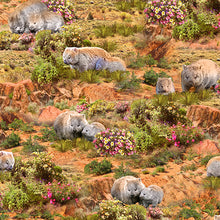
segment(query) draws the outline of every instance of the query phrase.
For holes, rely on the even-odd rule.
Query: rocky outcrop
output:
[[[110,101],[114,101],[116,100],[118,95],[117,94],[114,89],[109,87],[110,86],[104,85],[90,85],[83,88],[80,94],[80,97],[84,96],[88,98],[90,102],[93,102],[100,99],[103,100]]]
[[[54,122],[57,116],[61,113],[63,112],[57,108],[53,106],[47,106],[47,107],[40,109],[40,111],[38,119],[38,123],[42,124],[53,125]]]
[[[220,156],[216,156],[216,157],[210,159],[206,167],[207,169],[207,174],[208,178],[210,176],[220,177]]]
[[[220,132],[220,110],[217,109],[212,107],[199,105],[193,105],[191,106],[190,106],[187,112],[187,116],[192,122],[194,126],[199,127],[197,126],[202,127],[206,129],[212,137],[216,137]]]

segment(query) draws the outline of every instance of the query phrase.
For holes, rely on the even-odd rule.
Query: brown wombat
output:
[[[123,202],[123,203],[130,204],[134,204],[138,202],[139,202],[139,196],[141,192],[145,187],[146,186],[142,183],[140,178],[136,178],[132,176],[126,176],[120,178],[115,181],[111,190],[111,193],[112,197]]]
[[[14,157],[12,152],[0,151],[0,170],[11,170],[13,167],[15,162]]]
[[[187,66],[185,65],[183,66],[183,70],[181,74],[181,79],[182,89],[183,91],[187,91],[192,87],[194,87],[196,92],[197,92],[204,89],[208,89],[211,87],[216,85],[218,80],[220,79],[220,68],[216,63],[211,60],[205,59],[201,59]]]

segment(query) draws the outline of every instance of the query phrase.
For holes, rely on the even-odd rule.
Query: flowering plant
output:
[[[149,216],[153,218],[159,218],[163,213],[162,212],[158,207],[154,208],[150,206],[149,209]]]
[[[123,155],[131,155],[135,153],[136,153],[135,148],[135,141],[133,135],[130,131],[114,129],[107,129],[107,130],[97,134],[96,138],[93,142],[95,145],[95,147],[100,154],[103,155],[109,154],[112,155],[118,154]]]
[[[128,111],[129,111],[130,107],[129,108],[129,103],[127,102],[119,102],[115,105],[115,109],[117,113],[124,113]]]
[[[74,12],[74,9],[72,5],[63,0],[42,0],[42,2],[46,4],[49,9],[50,10],[59,14],[63,17],[67,25],[73,23],[74,20],[75,22],[76,16]]]
[[[65,184],[58,182],[55,180],[51,183],[50,182],[46,185],[47,191],[46,195],[42,195],[43,199],[47,200],[52,204],[64,204],[68,202],[70,200],[75,199],[76,202],[78,202],[77,195],[81,188],[76,189],[76,187],[75,185]]]
[[[155,0],[147,2],[144,12],[146,14],[147,22],[150,23],[156,23],[156,22],[162,25],[168,25],[166,24],[177,25],[181,25],[183,24],[187,14],[187,10],[185,6],[182,2],[181,0]]]
[[[187,126],[178,122],[177,125],[174,125],[170,127],[171,134],[170,134],[171,136],[167,138],[167,140],[173,142],[175,146],[180,147],[181,145],[188,146],[192,144],[202,140],[204,137],[204,133],[202,129],[197,127],[191,126]]]
[[[76,106],[76,111],[79,113],[84,112],[82,111],[88,110],[88,104],[86,103],[79,105]]]
[[[216,85],[214,89],[217,91],[217,94],[220,95],[220,84],[217,84]],[[220,81],[218,81],[219,83],[220,83]]]
[[[21,44],[27,44],[31,42],[33,42],[34,39],[34,35],[31,33],[23,33],[19,38],[19,42],[20,40]]]

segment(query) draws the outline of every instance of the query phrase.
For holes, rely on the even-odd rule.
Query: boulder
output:
[[[191,105],[188,110],[187,112],[187,116],[192,122],[194,126],[198,127],[198,126],[207,128],[215,124],[220,124],[220,110],[217,109],[212,107],[200,105]]]
[[[90,85],[83,88],[80,94],[80,97],[84,96],[88,98],[89,98],[90,102],[93,102],[100,99],[102,100],[111,101],[116,101],[118,95],[117,94],[114,89],[109,87],[106,85]]]
[[[220,153],[220,149],[217,144],[217,143],[211,140],[207,139],[208,140],[205,140],[199,143],[193,145],[191,149],[198,154],[207,155]]]
[[[208,163],[206,167],[207,169],[207,174],[208,178],[210,176],[220,177],[220,156],[216,156],[216,157],[211,158]]]
[[[53,106],[47,106],[47,107],[40,109],[40,112],[38,117],[38,121],[40,124],[44,124],[53,125],[54,122],[57,116],[61,113],[63,112],[57,108]]]

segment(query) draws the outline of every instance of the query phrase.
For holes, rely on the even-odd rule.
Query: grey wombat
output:
[[[135,203],[139,202],[139,196],[145,185],[142,183],[140,178],[136,178],[132,176],[126,176],[120,178],[115,181],[112,187],[111,192],[112,197],[123,202],[123,203],[130,204],[135,204]]]
[[[36,14],[38,15],[45,10],[48,11],[48,9],[46,5],[39,0],[31,0],[21,4],[20,6],[16,7],[15,11],[14,11],[9,15],[8,22],[10,28],[13,34],[14,33],[21,34],[26,33],[30,33],[30,30],[28,24],[29,19],[31,15]]]
[[[84,114],[80,114],[74,111],[67,111],[58,115],[54,123],[54,128],[57,134],[58,138],[63,139],[73,139],[82,135],[81,133],[83,129],[88,123],[86,119]]]
[[[175,90],[172,79],[170,78],[158,78],[158,80],[156,86],[156,94],[162,94],[166,95],[170,93],[174,93],[175,91]]]
[[[94,122],[90,124],[87,124],[84,128],[82,132],[82,135],[89,141],[93,141],[95,139],[95,135],[100,132],[105,130],[105,129],[104,125],[98,122]]]
[[[187,66],[185,65],[183,66],[183,70],[181,74],[181,79],[182,89],[183,91],[187,91],[192,87],[194,87],[196,92],[197,92],[204,89],[208,89],[213,86],[217,84],[218,79],[220,79],[220,68],[216,63],[211,60],[205,59],[201,59]]]
[[[51,30],[52,32],[56,32],[60,30],[60,29],[64,24],[64,20],[62,16],[54,12],[48,11],[43,11],[43,12],[39,14],[35,14],[31,15],[28,21],[28,25],[31,32],[37,32],[41,30]]]
[[[125,71],[126,69],[126,67],[124,61],[117,57],[112,57],[112,60],[109,60],[109,61],[103,58],[99,58],[96,63],[95,69],[98,70],[108,70],[109,72],[120,71]]]
[[[147,208],[148,206],[152,204],[153,207],[156,207],[157,205],[157,204],[161,203],[164,194],[162,189],[159,186],[155,185],[150,185],[142,190],[139,197],[140,197],[140,204]]]
[[[108,52],[101,48],[97,47],[84,47],[80,48],[72,47],[67,47],[64,52],[63,55],[63,59],[64,63],[69,65],[72,67],[71,68],[79,70],[81,72],[89,70],[95,70],[96,68],[96,64],[100,58],[104,59],[105,61],[105,65],[108,61],[109,64],[107,65],[108,67],[107,69],[112,72],[115,68],[114,64],[115,65],[118,61],[120,63],[119,58],[111,57],[111,56]],[[105,68],[105,66],[103,63],[103,68]],[[109,63],[113,62],[112,63],[112,64]]]

